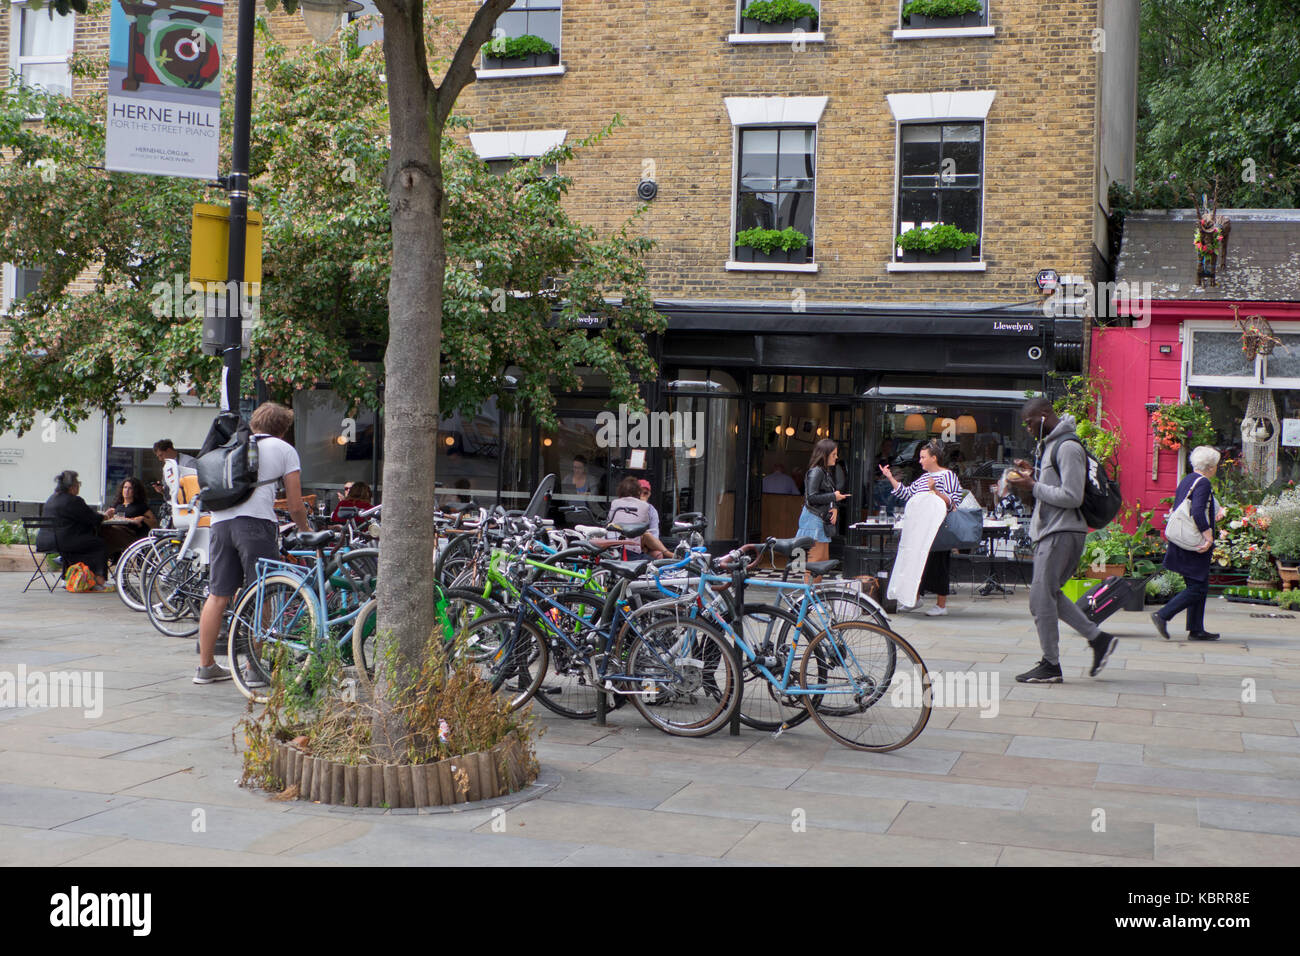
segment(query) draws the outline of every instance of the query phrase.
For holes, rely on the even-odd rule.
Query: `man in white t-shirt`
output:
[[[262,558],[278,559],[280,555],[277,520],[274,509],[276,479],[283,480],[290,513],[299,530],[310,531],[305,506],[302,501],[300,460],[296,450],[282,439],[293,426],[294,412],[283,405],[267,401],[254,410],[249,422],[258,453],[258,481],[262,482],[244,502],[231,508],[211,512],[211,534],[209,548],[209,595],[200,617],[199,644],[200,662],[193,682],[204,684],[231,678],[230,672],[216,663],[215,649],[223,617],[232,597],[245,585],[255,581],[257,561]]]
[[[190,455],[178,452],[170,439],[161,439],[153,445],[154,454],[163,466],[163,476],[165,488],[170,503],[175,506],[179,500],[180,478],[185,475],[196,475],[196,460]],[[155,489],[161,492],[165,489],[154,483]]]

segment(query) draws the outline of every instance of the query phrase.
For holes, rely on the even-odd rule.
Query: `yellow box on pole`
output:
[[[195,204],[192,211],[192,229],[190,275],[191,283],[224,282],[228,279],[229,231],[229,207],[207,204]],[[250,209],[248,213],[245,258],[245,282],[260,284],[262,261],[261,249],[263,220],[260,212]]]

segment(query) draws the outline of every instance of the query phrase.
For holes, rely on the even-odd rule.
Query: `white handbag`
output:
[[[1175,510],[1168,515],[1166,520],[1165,537],[1167,541],[1185,550],[1196,551],[1203,545],[1203,533],[1197,526],[1191,512],[1191,497],[1197,483],[1194,482],[1184,499]]]

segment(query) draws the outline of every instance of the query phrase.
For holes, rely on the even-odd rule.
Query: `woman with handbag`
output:
[[[950,513],[961,500],[963,492],[956,474],[940,464],[945,447],[939,440],[931,440],[919,450],[919,463],[925,473],[909,486],[904,486],[893,475],[888,465],[879,466],[882,473],[891,484],[893,497],[906,501],[918,493],[934,493],[943,499]],[[927,558],[920,585],[919,594],[932,593],[936,595],[936,605],[925,612],[927,616],[942,616],[947,614],[946,601],[949,592],[951,550],[931,551]]]
[[[1209,480],[1215,475],[1221,454],[1210,446],[1198,446],[1189,455],[1189,464],[1193,470],[1180,480],[1165,531],[1168,546],[1162,566],[1183,576],[1188,586],[1150,617],[1163,639],[1170,640],[1167,624],[1182,610],[1187,610],[1188,639],[1198,641],[1217,640],[1221,635],[1204,631],[1204,613],[1208,589],[1208,579],[1214,542],[1214,524],[1224,516],[1226,510],[1218,505]]]
[[[811,454],[809,467],[804,478],[805,502],[800,514],[796,537],[810,536],[815,542],[806,560],[812,562],[828,560],[829,555],[829,544],[838,515],[835,505],[849,496],[838,491],[830,474],[838,458],[838,446],[834,440],[826,438],[817,442]],[[809,583],[809,577],[805,573],[805,583]],[[819,577],[811,583],[820,582]]]

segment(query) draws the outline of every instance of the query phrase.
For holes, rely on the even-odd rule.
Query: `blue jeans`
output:
[[[1172,618],[1185,609],[1187,613],[1186,622],[1188,633],[1204,631],[1204,613],[1208,590],[1208,579],[1200,580],[1185,578],[1187,587],[1165,604],[1163,608],[1155,613],[1168,623]]]

